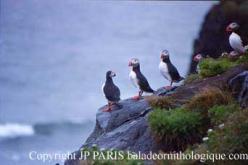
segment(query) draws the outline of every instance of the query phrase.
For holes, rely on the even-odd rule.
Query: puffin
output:
[[[193,58],[193,61],[197,63],[196,72],[197,73],[201,72],[200,71],[199,63],[201,62],[203,58],[202,54],[198,53],[200,54],[196,54]]]
[[[144,92],[150,93],[154,93],[155,92],[150,86],[147,80],[143,74],[141,73],[140,68],[140,64],[138,59],[136,58],[132,58],[129,62],[128,66],[131,68],[129,75],[129,77],[133,85],[137,88],[139,88],[139,91],[138,95],[133,97],[132,99],[135,100],[139,100]]]
[[[112,111],[111,106],[114,104],[118,105],[118,103],[120,100],[120,92],[119,88],[115,85],[112,78],[116,76],[116,74],[112,71],[107,71],[106,74],[106,80],[105,82],[102,86],[102,90],[104,95],[108,102],[108,104],[107,108],[102,111],[104,112],[108,112]]]
[[[165,89],[169,89],[168,90],[172,88],[172,86],[173,82],[177,83],[183,80],[184,78],[179,75],[181,74],[179,74],[177,69],[176,68],[171,62],[169,57],[169,53],[168,50],[163,50],[162,52],[161,50],[160,56],[161,60],[159,66],[160,73],[161,73],[163,77],[167,79],[169,82],[170,80],[170,86],[166,86]]]
[[[233,50],[239,53],[240,54],[246,53],[245,52],[245,47],[243,45],[241,37],[237,34],[237,30],[239,29],[239,24],[235,23],[237,22],[233,22],[231,23],[226,27],[226,31],[230,33],[231,33],[229,37],[229,43]]]

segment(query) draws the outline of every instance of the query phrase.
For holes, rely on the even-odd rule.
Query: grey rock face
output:
[[[96,125],[94,130],[81,148],[84,147],[91,147],[95,145],[99,148],[110,149],[112,148],[122,150],[127,150],[137,152],[139,151],[143,153],[148,153],[151,151],[157,151],[157,145],[150,131],[147,120],[148,114],[152,110],[148,103],[144,98],[138,101],[135,101],[131,99],[127,99],[119,102],[119,106],[113,106],[111,112],[101,112],[105,107],[101,107],[98,111],[96,115]],[[77,159],[75,160],[66,160],[64,165],[79,165],[81,161]],[[79,158],[80,150],[75,152],[77,158]],[[163,92],[167,92],[165,90]]]
[[[90,147],[95,144],[100,148],[110,149],[113,148],[122,150],[139,151],[145,153],[150,151],[156,148],[156,143],[155,145],[148,126],[147,118],[147,114],[152,110],[147,101],[143,99],[136,101],[129,99],[128,100],[124,100],[120,102],[122,108],[114,107],[112,112],[102,112],[103,107],[99,109],[97,114],[96,120],[96,124],[95,128],[93,132],[87,140],[83,147]]]
[[[230,87],[231,88],[234,95],[237,99],[240,104],[240,106],[244,108],[247,107],[248,103],[248,71],[243,71],[243,72],[239,74],[230,80],[228,83]]]
[[[147,120],[148,114],[152,110],[148,102],[144,99],[137,101],[131,99],[127,99],[119,102],[118,106],[114,105],[111,112],[102,112],[105,106],[100,108],[97,113],[96,118],[96,124],[95,128],[93,132],[86,141],[82,147],[90,147],[95,144],[100,148],[110,149],[113,148],[121,150],[127,150],[137,152],[147,153],[151,151],[157,151],[158,147],[150,131]],[[169,94],[175,92],[173,91],[178,87],[174,87],[169,91],[164,88],[159,88],[155,93],[155,95],[161,96]]]

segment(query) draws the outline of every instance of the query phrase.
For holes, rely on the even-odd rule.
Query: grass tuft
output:
[[[216,105],[208,110],[209,112],[209,117],[210,115],[212,125],[218,125],[222,123],[226,120],[228,116],[234,112],[239,110],[239,107],[235,104],[229,104],[227,105]]]
[[[233,153],[248,153],[248,120],[247,115],[248,117],[248,111],[246,110],[242,110],[244,111],[239,111],[235,112],[231,115],[230,116],[225,123],[225,124],[223,129],[219,129],[210,134],[208,144],[207,142],[208,147],[211,152],[220,153],[228,153],[226,154]]]
[[[227,58],[222,58],[216,59],[208,58],[206,59],[205,59],[199,64],[200,68],[200,76],[204,78],[214,76],[220,74],[224,72],[230,68],[236,65],[237,64],[231,61]]]
[[[202,124],[202,120],[201,115],[196,112],[192,112],[181,108],[178,108],[170,110],[157,109],[152,112],[149,116],[148,121],[149,119],[149,124],[153,133],[157,135],[157,139],[163,144],[165,149],[168,150],[181,150],[185,149],[188,144],[192,144],[200,140],[200,139],[202,132],[201,128]]]
[[[204,89],[194,96],[185,106],[188,109],[194,111],[199,111],[205,113],[207,113],[207,110],[212,107],[216,105],[226,105],[233,101],[232,96],[228,93],[223,91],[218,88],[213,87],[209,87]]]
[[[173,108],[174,106],[173,99],[167,96],[151,96],[147,97],[147,99],[150,105],[154,108],[169,109]]]
[[[239,57],[239,58],[236,62],[237,64],[248,63],[248,53],[247,53],[243,55]]]

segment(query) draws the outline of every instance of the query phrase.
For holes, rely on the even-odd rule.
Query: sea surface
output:
[[[0,165],[34,165],[62,163],[58,160],[44,163],[38,160],[30,160],[29,153],[33,151],[40,153],[64,153],[76,150],[80,147],[93,130],[95,121],[95,115],[98,108],[104,105],[106,101],[102,94],[101,86],[105,79],[105,73],[109,70],[115,71],[117,75],[114,80],[121,90],[121,99],[135,95],[137,91],[130,82],[128,76],[129,71],[128,62],[130,58],[135,57],[140,59],[142,72],[147,78],[153,89],[170,84],[159,73],[158,66],[160,59],[159,54],[161,50],[168,49],[171,55],[171,60],[178,69],[181,75],[185,76],[188,70],[193,44],[193,40],[197,37],[201,24],[206,13],[213,3],[209,1],[181,1],[177,2],[169,1],[103,1],[59,0],[1,0],[0,5]]]

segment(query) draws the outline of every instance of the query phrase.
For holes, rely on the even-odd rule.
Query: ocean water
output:
[[[107,103],[101,92],[101,86],[104,81],[106,70],[114,70],[117,74],[114,80],[121,90],[122,99],[135,95],[137,91],[130,82],[128,76],[129,71],[128,60],[133,57],[140,58],[142,71],[154,89],[170,84],[160,74],[158,70],[159,59],[159,52],[163,49],[168,49],[171,55],[171,60],[183,76],[188,72],[193,41],[197,36],[201,24],[206,13],[213,3],[209,1],[183,2],[163,1],[122,1],[116,2],[112,1],[50,0],[1,0],[0,11],[0,160],[2,165],[25,165],[54,164],[58,161],[45,162],[29,159],[29,152],[34,151],[41,153],[62,153],[77,150],[94,128],[95,116],[97,109]]]

